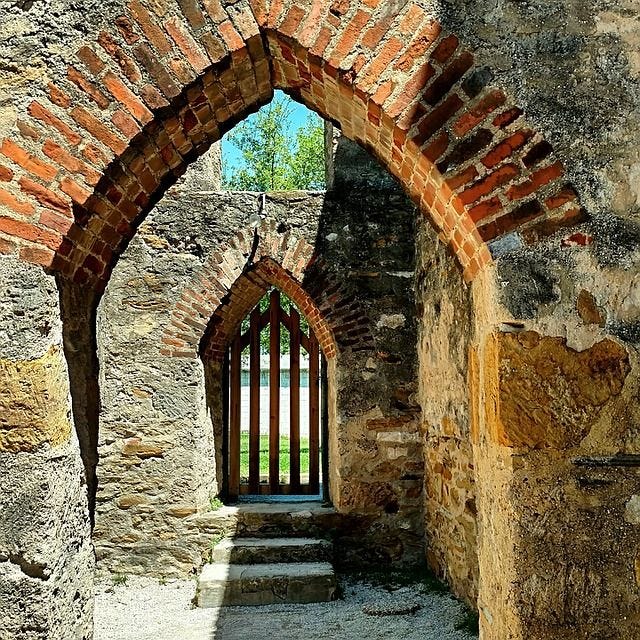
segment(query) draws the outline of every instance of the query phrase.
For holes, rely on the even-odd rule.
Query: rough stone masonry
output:
[[[3,476],[0,517],[0,637],[87,638],[91,635],[92,559],[89,524],[97,488],[95,474],[100,420],[96,306],[124,249],[152,251],[143,241],[144,219],[191,164],[234,124],[270,99],[275,86],[311,107],[372,154],[395,177],[421,214],[410,244],[414,259],[416,315],[404,325],[416,331],[417,368],[408,375],[408,388],[416,388],[424,466],[424,541],[428,561],[460,594],[478,607],[483,640],[626,639],[635,637],[640,619],[640,532],[636,515],[640,421],[640,209],[638,140],[640,109],[637,3],[605,0],[512,3],[508,1],[402,1],[179,0],[87,2],[33,0],[0,5],[0,390],[0,456]],[[361,260],[359,238],[334,247],[336,264],[363,261],[371,273],[385,270],[381,253]],[[355,415],[334,413],[334,421],[374,432],[377,417],[363,412],[370,399],[354,395]],[[390,229],[394,206],[353,211],[359,231],[379,215]],[[334,498],[347,511],[366,497],[357,484]],[[360,441],[332,442],[346,468]],[[368,508],[376,519],[393,500],[383,490]],[[409,402],[383,387],[386,408]],[[347,367],[352,356],[335,355]],[[391,459],[385,471],[397,473]]]

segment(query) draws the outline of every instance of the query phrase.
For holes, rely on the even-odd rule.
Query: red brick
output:
[[[424,154],[430,161],[435,163],[447,149],[449,144],[449,135],[445,132],[443,132],[437,136],[429,146],[424,150]]]
[[[151,109],[159,109],[168,106],[168,102],[156,88],[149,84],[145,84],[140,90],[140,95],[146,104]]]
[[[18,200],[12,193],[0,188],[0,204],[11,209],[11,210],[24,216],[32,216],[35,212],[34,206],[29,202]]]
[[[79,144],[83,137],[79,134],[35,100],[29,105],[28,110],[29,114],[36,119],[56,129],[73,145]]]
[[[82,127],[100,142],[104,144],[111,149],[114,153],[119,154],[123,153],[126,149],[126,143],[113,133],[103,124],[82,107],[76,107],[70,112],[71,117]]]
[[[112,35],[106,32],[101,32],[98,37],[98,42],[107,53],[113,58],[129,81],[135,84],[141,81],[142,76],[138,67],[131,57],[125,53],[123,49],[117,44]]]
[[[523,129],[516,132],[498,144],[482,159],[482,163],[488,168],[492,168],[506,159],[510,157],[528,141],[533,135],[533,131],[527,129]]]
[[[67,76],[76,86],[86,93],[91,100],[101,109],[106,109],[109,105],[110,102],[106,95],[99,90],[96,86],[85,78],[78,70],[73,67],[68,67]]]
[[[391,64],[396,57],[404,49],[404,43],[396,37],[391,37],[376,55],[366,70],[362,83],[365,87],[374,86],[384,71],[388,69]]]
[[[293,36],[305,16],[305,11],[301,8],[295,5],[290,8],[285,19],[279,28],[279,32],[287,36]]]
[[[91,193],[79,185],[73,179],[66,177],[61,180],[61,190],[69,196],[77,204],[84,205],[91,195]]]
[[[316,56],[322,57],[324,54],[328,45],[331,40],[332,34],[331,30],[326,27],[322,27],[319,32],[310,50],[311,53]]]
[[[418,133],[415,139],[419,147],[435,134],[439,129],[443,127],[446,123],[463,105],[462,100],[455,94],[453,94],[437,107],[425,116],[418,124]]]
[[[100,166],[105,166],[110,159],[103,153],[101,149],[92,144],[87,144],[84,148],[82,153],[85,158],[90,162],[95,165]]]
[[[142,102],[116,75],[109,71],[105,75],[103,80],[104,84],[114,97],[142,124],[146,124],[153,119],[153,115]]]
[[[135,31],[134,26],[132,22],[128,17],[124,16],[120,16],[115,20],[115,24],[118,30],[127,44],[131,45],[138,41],[140,37]]]
[[[61,215],[56,212],[45,209],[41,213],[39,219],[39,223],[44,226],[65,236],[73,224],[73,219],[70,217]]]
[[[474,222],[477,222],[498,213],[504,207],[498,197],[494,197],[481,202],[468,210],[469,214]]]
[[[69,202],[61,197],[57,194],[34,181],[26,177],[22,177],[19,181],[20,186],[22,191],[28,195],[33,197],[43,206],[54,209],[66,213],[70,212],[70,206]]]
[[[178,47],[180,49],[196,72],[201,73],[209,66],[210,62],[206,55],[202,52],[197,44],[188,31],[187,27],[175,15],[164,23],[165,28]]]
[[[50,82],[48,84],[49,94],[49,98],[51,102],[65,109],[69,107],[71,103],[71,99],[68,94],[54,84]]]
[[[242,38],[235,28],[230,20],[227,20],[218,26],[218,32],[222,37],[230,52],[238,51],[243,48],[245,44]]]
[[[283,14],[285,4],[283,0],[271,0],[269,14],[266,22],[266,26],[272,28],[277,26],[279,17]]]
[[[419,35],[413,39],[407,49],[394,65],[394,68],[404,71],[409,71],[416,61],[421,58],[438,37],[441,31],[440,25],[436,22],[432,22],[427,27],[423,28]]]
[[[223,21],[227,19],[227,14],[223,8],[219,0],[203,0],[203,4],[207,12],[214,22],[218,23]]]
[[[0,254],[12,254],[15,250],[17,245],[6,238],[0,237]]]
[[[443,38],[434,50],[431,57],[435,60],[441,63],[446,62],[453,54],[458,47],[459,41],[455,35],[450,35]]]
[[[461,187],[469,183],[473,180],[478,177],[478,170],[472,165],[462,171],[456,174],[447,177],[446,181],[452,190],[457,191]]]
[[[43,146],[43,152],[56,163],[73,173],[77,173],[82,175],[88,184],[94,185],[100,180],[100,174],[96,171],[61,147],[52,140],[46,140]]]
[[[399,31],[404,34],[409,35],[413,35],[425,16],[424,10],[416,5],[411,4],[409,10],[402,19],[399,26]]]
[[[545,200],[545,204],[548,209],[555,209],[560,207],[569,202],[576,201],[578,197],[572,186],[566,185],[559,191]]]
[[[430,105],[435,106],[452,88],[456,83],[473,64],[473,58],[470,53],[464,52],[445,68],[441,74],[435,78],[427,88],[423,94],[423,101]]]
[[[19,131],[23,138],[28,138],[37,141],[40,139],[40,135],[36,129],[32,126],[26,122],[22,120],[17,120],[16,124]]]
[[[500,128],[504,128],[519,118],[523,113],[521,109],[517,107],[513,107],[495,116],[493,121],[493,125]]]
[[[532,146],[532,147],[523,158],[523,163],[527,168],[531,168],[549,156],[553,151],[552,146],[547,141],[543,140]]]
[[[393,118],[403,113],[408,106],[416,99],[435,72],[431,64],[427,62],[419,67],[404,84],[401,92],[397,98],[387,111],[388,115]]]
[[[183,14],[192,28],[197,30],[204,26],[207,23],[197,1],[198,0],[178,0],[178,3]]]
[[[15,163],[27,171],[47,181],[53,180],[57,173],[57,169],[51,165],[40,160],[35,157],[9,139],[4,139],[0,148],[0,152]]]
[[[14,237],[30,241],[35,243],[44,245],[52,249],[56,249],[61,239],[58,234],[39,228],[30,223],[20,221],[5,217],[0,217],[0,231]]]
[[[155,48],[159,55],[163,55],[171,51],[172,47],[170,41],[159,26],[155,22],[152,16],[149,12],[139,0],[131,0],[129,7],[139,25],[151,44]]]
[[[330,56],[329,63],[335,67],[339,67],[344,60],[353,53],[355,45],[359,38],[363,28],[365,27],[370,18],[369,13],[359,9],[354,15],[344,29],[341,37],[335,46]]]
[[[507,192],[507,196],[512,200],[518,200],[531,194],[541,187],[551,183],[562,175],[564,171],[560,161],[554,164],[539,170],[532,174],[528,180],[521,184],[512,186]]]
[[[19,252],[20,259],[26,262],[40,265],[48,268],[52,263],[55,254],[52,250],[40,247],[30,246],[21,246]]]
[[[461,193],[460,198],[465,205],[475,202],[485,195],[487,195],[500,186],[512,180],[519,175],[519,170],[514,164],[508,164],[500,167],[496,170]]]
[[[485,119],[491,113],[505,102],[506,97],[500,90],[493,90],[484,96],[472,107],[457,120],[453,127],[453,131],[457,136],[462,137]]]
[[[10,168],[0,165],[0,181],[5,182],[9,182],[13,179],[14,173]]]
[[[389,28],[393,21],[393,17],[392,13],[387,15],[384,15],[377,20],[375,24],[364,32],[364,35],[361,40],[361,44],[368,49],[373,50],[381,42],[383,38],[388,32]]]
[[[94,76],[99,75],[106,66],[103,62],[92,49],[87,46],[82,46],[76,53],[76,57],[81,61]]]

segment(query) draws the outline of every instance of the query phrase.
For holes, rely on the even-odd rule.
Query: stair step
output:
[[[265,564],[303,562],[322,562],[331,560],[332,550],[332,544],[325,540],[310,538],[236,538],[232,539],[224,539],[213,548],[212,559],[214,563],[223,563],[244,565],[251,564]]]
[[[326,562],[280,563],[246,565],[219,563],[205,565],[198,580],[197,595],[197,603],[199,607],[208,608],[223,606],[248,606],[293,603],[327,602],[333,599],[337,582],[332,566]]]

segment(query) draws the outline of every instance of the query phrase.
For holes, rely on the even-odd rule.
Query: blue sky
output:
[[[308,116],[312,112],[302,104],[292,101],[292,113],[290,119],[291,133],[293,137],[297,130],[304,125]],[[227,166],[237,166],[240,162],[240,152],[229,140],[228,133],[222,139],[222,154],[223,162]],[[276,89],[274,97],[284,97],[285,93]],[[256,114],[252,114],[246,119],[249,123],[254,119]]]

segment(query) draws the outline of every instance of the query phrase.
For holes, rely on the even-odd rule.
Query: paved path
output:
[[[224,609],[197,609],[190,605],[195,591],[195,581],[173,581],[161,586],[157,580],[129,577],[125,586],[98,585],[96,596],[95,625],[95,640],[383,640],[470,640],[477,637],[454,629],[463,613],[463,606],[448,595],[423,594],[416,587],[405,587],[390,594],[385,589],[358,583],[343,583],[345,599],[329,603],[309,605],[275,605],[264,607],[232,607]],[[364,605],[389,600],[395,603],[418,602],[422,608],[414,615],[375,617],[366,615],[361,611]]]

